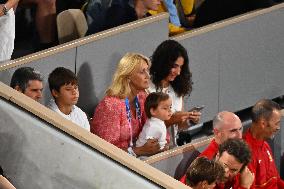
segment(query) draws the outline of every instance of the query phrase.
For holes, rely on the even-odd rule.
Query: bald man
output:
[[[225,111],[221,111],[223,112],[220,112],[214,117],[213,122],[213,128],[214,138],[208,146],[200,155],[200,156],[204,156],[210,159],[213,159],[217,153],[219,148],[220,143],[221,144],[228,139],[238,138],[241,139],[242,137],[242,129],[243,129],[241,121],[237,115],[231,112]]]

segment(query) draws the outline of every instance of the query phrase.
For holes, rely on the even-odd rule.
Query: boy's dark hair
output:
[[[252,121],[256,123],[257,122],[262,118],[266,120],[267,121],[269,121],[272,115],[272,113],[275,109],[276,110],[280,111],[281,109],[280,105],[277,103],[271,100],[267,99],[261,99],[263,100],[259,100],[253,107],[251,113],[251,117]]]
[[[15,88],[17,85],[23,93],[24,92],[28,86],[29,81],[34,80],[42,81],[43,79],[41,76],[41,74],[33,68],[29,67],[23,67],[19,68],[13,73],[10,84],[10,87]]]
[[[150,93],[147,97],[144,104],[145,112],[148,118],[151,118],[152,117],[151,112],[151,108],[156,109],[161,101],[164,101],[169,99],[170,98],[168,94],[161,92],[152,92],[154,93]]]
[[[199,183],[203,181],[207,181],[208,184],[211,184],[215,182],[223,179],[225,172],[225,171],[222,165],[217,162],[213,160],[210,160],[205,157],[199,157],[193,161],[187,170],[186,177],[186,184],[192,187],[196,186]]]
[[[231,155],[235,157],[235,158],[238,162],[243,164],[243,165],[240,171],[242,171],[245,166],[250,162],[251,158],[251,151],[249,147],[246,143],[246,142],[241,139],[229,139],[227,140],[219,146],[219,156],[221,156],[223,152],[226,152]]]
[[[75,74],[70,70],[66,68],[62,67],[59,67],[55,69],[49,74],[48,80],[50,91],[55,90],[58,92],[59,92],[60,88],[61,87],[65,85],[71,84],[74,85],[78,85],[78,80]]]

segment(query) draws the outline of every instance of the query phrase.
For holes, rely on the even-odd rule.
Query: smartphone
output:
[[[200,106],[196,106],[189,110],[189,112],[195,111],[200,112],[205,106],[206,105],[202,105]]]

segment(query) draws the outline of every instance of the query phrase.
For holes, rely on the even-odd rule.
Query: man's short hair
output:
[[[253,107],[251,112],[251,116],[252,122],[257,122],[262,118],[266,120],[266,121],[270,120],[271,116],[272,116],[272,112],[275,110],[281,110],[281,108],[279,104],[271,100],[267,99],[261,99],[263,100],[259,100]]]
[[[164,101],[169,99],[170,98],[168,94],[161,92],[152,92],[154,93],[150,93],[147,97],[145,101],[144,106],[145,112],[148,118],[151,118],[152,117],[151,112],[151,108],[156,109],[161,101]]]
[[[216,116],[214,116],[213,121],[212,125],[213,123],[213,128],[217,129],[221,129],[219,127],[221,126],[219,125],[223,123],[223,118],[221,114],[219,112]]]
[[[29,81],[33,80],[37,80],[42,82],[43,79],[40,73],[33,68],[29,67],[23,67],[19,68],[13,73],[10,84],[10,87],[15,88],[17,85],[23,93],[24,92],[28,86]]]
[[[234,156],[237,161],[243,165],[241,170],[250,162],[251,158],[251,152],[249,146],[241,139],[229,139],[227,140],[219,146],[219,154],[221,157],[223,152],[227,152],[230,155]]]
[[[217,162],[213,160],[210,160],[205,157],[199,157],[193,161],[190,166],[187,170],[186,177],[186,184],[192,187],[196,186],[199,182],[206,181],[207,181],[208,184],[212,184],[212,183],[220,180],[224,177],[225,171],[222,165]]]
[[[61,87],[65,85],[69,85],[70,84],[74,85],[78,85],[78,80],[76,75],[70,70],[66,68],[62,67],[59,67],[55,69],[49,74],[48,80],[50,91],[55,90],[58,92],[59,92],[60,88]]]

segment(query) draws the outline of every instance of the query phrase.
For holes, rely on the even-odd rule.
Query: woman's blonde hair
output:
[[[107,97],[108,96],[115,96],[120,98],[123,99],[130,95],[131,91],[129,84],[129,78],[135,69],[137,69],[142,63],[144,60],[150,67],[150,62],[148,58],[145,56],[141,54],[135,53],[126,53],[121,59],[120,61],[113,77],[112,83],[108,88],[106,92]]]

